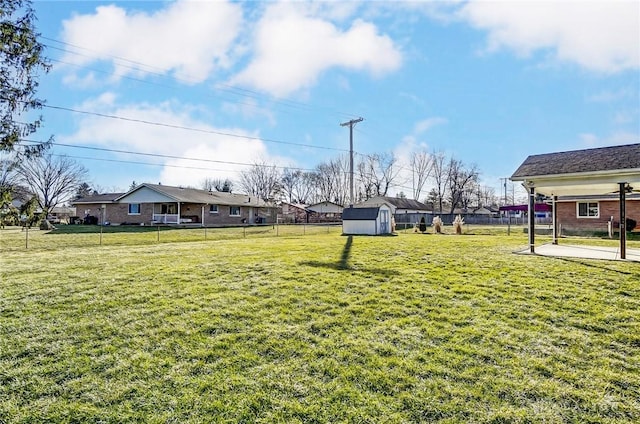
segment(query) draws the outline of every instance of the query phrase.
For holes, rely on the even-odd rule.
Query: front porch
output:
[[[189,224],[194,223],[199,224],[200,222],[196,216],[183,216],[181,217],[177,214],[158,214],[154,213],[152,217],[152,224],[176,225],[181,224]]]
[[[187,204],[179,202],[173,203],[154,203],[151,223],[154,224],[170,225],[191,224],[202,224],[204,221],[204,211],[205,205],[195,204]]]

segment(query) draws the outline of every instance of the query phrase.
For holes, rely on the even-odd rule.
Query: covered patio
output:
[[[535,252],[536,255],[553,257],[568,258],[598,259],[605,260],[619,260],[624,259],[628,261],[640,262],[640,249],[626,249],[626,258],[621,258],[619,248],[601,246],[579,245],[563,245],[548,243],[536,247]],[[532,254],[528,248],[515,253],[524,254]]]
[[[553,245],[558,245],[557,210],[556,203],[559,196],[602,195],[616,193],[619,199],[619,224],[620,244],[615,259],[627,260],[626,231],[626,214],[627,194],[640,191],[640,143],[626,145],[535,155],[529,156],[512,175],[511,181],[520,181],[529,193],[528,224],[529,253],[536,253],[535,240],[535,203],[536,195],[541,194],[552,198]],[[599,257],[593,252],[595,258]]]

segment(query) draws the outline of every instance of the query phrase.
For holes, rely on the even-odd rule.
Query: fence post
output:
[[[157,225],[157,242],[161,241],[160,240],[160,232],[159,225]]]
[[[29,227],[27,226],[25,226],[26,233],[25,248],[28,249],[28,235]]]

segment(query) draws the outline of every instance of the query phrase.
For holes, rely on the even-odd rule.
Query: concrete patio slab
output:
[[[593,259],[610,260],[620,260],[620,254],[619,247],[608,247],[580,245],[545,244],[535,247],[535,254],[540,256],[561,257],[567,257]],[[640,262],[640,249],[632,249],[626,248],[626,261],[636,262]],[[525,249],[526,250],[515,252],[519,254],[531,254],[529,248]]]

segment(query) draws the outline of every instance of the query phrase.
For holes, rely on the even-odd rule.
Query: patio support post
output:
[[[528,237],[530,249],[530,253],[535,253],[535,244],[534,246],[535,240],[535,187],[530,187],[529,200],[528,216],[529,220]]]
[[[558,243],[557,218],[557,196],[555,195],[553,196],[552,197],[552,222],[553,240],[552,244],[557,245]]]
[[[620,231],[620,259],[626,259],[626,183],[619,183],[620,215],[620,221],[619,225]]]
[[[180,202],[177,202],[177,210],[178,214],[177,219],[177,225],[180,225],[181,210],[181,206]]]

